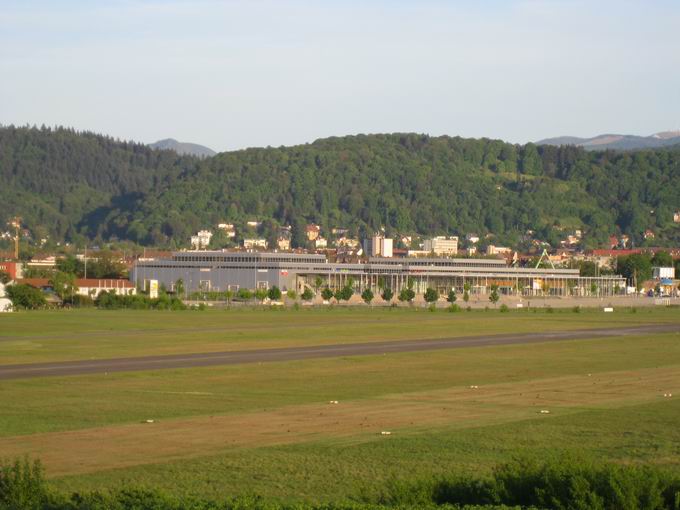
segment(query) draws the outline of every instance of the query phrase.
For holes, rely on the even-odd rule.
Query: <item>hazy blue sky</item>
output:
[[[485,136],[520,142],[565,134],[588,136],[606,132],[645,134],[680,127],[680,1],[468,1],[209,1],[64,1],[0,0],[0,123],[66,125],[144,142],[169,137],[206,144],[216,150],[309,142],[324,136],[378,132],[411,131],[477,137]]]

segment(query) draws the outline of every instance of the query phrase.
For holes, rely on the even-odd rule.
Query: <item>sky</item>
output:
[[[257,146],[277,146],[312,142],[317,138],[363,133],[410,132],[469,137],[489,137],[519,143],[560,135],[591,136],[610,132],[646,135],[680,126],[680,1],[587,1],[299,0],[159,0],[151,1],[99,0],[0,0],[0,124],[66,126],[148,143],[167,137],[203,144],[220,151]]]

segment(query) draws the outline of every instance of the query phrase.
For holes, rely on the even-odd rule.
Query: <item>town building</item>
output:
[[[6,272],[9,276],[10,280],[15,280],[22,277],[22,264],[17,262],[6,262],[0,261],[0,272]]]
[[[234,225],[230,223],[218,223],[217,228],[223,232],[228,238],[234,238],[236,235],[236,230]]]
[[[340,237],[335,242],[336,246],[341,247],[346,247],[348,248],[355,249],[359,248],[360,244],[359,240],[357,239],[344,237]]]
[[[319,225],[313,224],[308,224],[305,229],[306,236],[309,242],[310,241],[315,241],[320,235],[320,233],[321,229]]]
[[[199,250],[207,248],[210,244],[211,239],[213,235],[211,231],[205,230],[201,230],[195,235],[191,237],[191,245],[193,249]]]
[[[480,238],[479,235],[478,235],[474,233],[470,233],[466,234],[466,241],[471,244],[475,244],[479,242]]]
[[[486,254],[489,255],[501,255],[506,254],[512,252],[512,249],[508,247],[497,246],[493,245],[488,245],[486,250]]]
[[[379,235],[376,235],[371,238],[364,240],[364,251],[367,256],[372,257],[393,257],[393,239],[384,237]]]
[[[244,239],[243,244],[244,248],[249,249],[256,249],[258,248],[263,249],[267,249],[268,244],[266,239],[258,238],[252,238],[248,239]]]
[[[436,255],[454,255],[458,253],[458,244],[459,238],[455,236],[448,237],[444,236],[438,236],[433,238],[425,240],[423,248],[425,251],[433,253]]]
[[[319,236],[314,241],[316,249],[324,249],[328,247],[328,242],[326,238]]]
[[[279,250],[290,250],[291,246],[291,242],[290,237],[286,237],[280,236],[277,239],[277,246]]]
[[[87,296],[94,299],[102,292],[112,292],[118,295],[134,295],[137,293],[136,286],[130,280],[122,279],[83,279],[75,279],[75,291],[76,295]],[[25,284],[42,290],[51,291],[52,287],[48,278],[27,278],[17,280],[17,284]]]
[[[675,267],[652,267],[653,275],[653,279],[675,279]]]

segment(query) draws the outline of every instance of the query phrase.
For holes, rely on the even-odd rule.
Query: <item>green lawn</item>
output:
[[[391,478],[424,478],[454,472],[486,472],[496,463],[517,455],[543,456],[563,453],[624,462],[651,462],[680,471],[680,333],[585,340],[244,365],[0,381],[0,459],[28,454],[43,458],[53,485],[69,490],[111,487],[127,483],[157,486],[176,493],[219,497],[253,492],[282,500],[339,500],[377,491]],[[598,311],[512,312],[431,313],[423,310],[322,309],[293,311],[121,312],[88,311],[24,313],[0,318],[0,362],[23,363],[50,360],[314,344],[552,330],[680,321],[676,309],[646,309],[605,314]],[[378,433],[386,427],[394,433],[386,437]]]
[[[129,483],[162,488],[173,493],[220,498],[241,494],[256,494],[276,500],[335,501],[356,499],[364,495],[374,495],[394,479],[408,481],[455,474],[476,474],[488,472],[494,465],[522,455],[545,460],[550,457],[571,456],[604,462],[647,463],[663,466],[680,473],[680,429],[677,425],[680,414],[680,399],[674,401],[629,407],[613,410],[588,410],[575,415],[492,426],[474,427],[462,430],[442,428],[425,433],[391,437],[362,442],[342,441],[322,441],[305,444],[235,450],[230,453],[168,463],[142,466],[54,480],[55,486],[68,491],[124,486]]]
[[[272,310],[242,309],[174,312],[81,310],[48,312],[27,312],[0,316],[0,364],[103,358],[216,351],[406,339],[423,339],[516,332],[550,331],[611,326],[612,321],[619,325],[680,321],[678,309],[669,308],[642,308],[635,313],[622,309],[612,316],[596,309],[585,310],[577,314],[567,310],[560,310],[553,313],[517,311],[501,314],[497,310],[450,313],[441,310],[431,314],[426,309],[336,308],[331,309]]]

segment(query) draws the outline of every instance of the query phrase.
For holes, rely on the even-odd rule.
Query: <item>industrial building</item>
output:
[[[491,259],[443,258],[396,258],[373,257],[362,263],[331,263],[321,254],[270,253],[262,252],[188,251],[173,253],[169,259],[139,260],[133,267],[130,278],[140,288],[146,288],[149,281],[156,280],[170,290],[174,290],[178,281],[182,281],[185,292],[269,288],[275,285],[284,291],[292,289],[301,292],[307,287],[315,288],[319,279],[324,287],[335,289],[351,284],[358,293],[369,287],[375,292],[387,287],[397,291],[409,285],[419,294],[429,287],[435,288],[444,295],[453,288],[459,291],[467,284],[473,294],[487,294],[492,285],[497,285],[500,293],[513,295],[594,296],[609,296],[625,292],[626,280],[619,276],[581,277],[577,269],[520,268],[507,266],[504,260]]]

